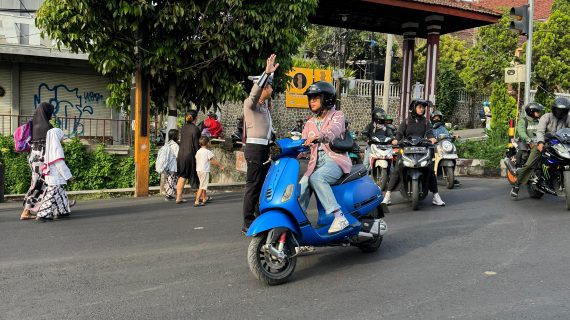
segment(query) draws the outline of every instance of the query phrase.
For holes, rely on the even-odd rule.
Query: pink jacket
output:
[[[345,119],[344,115],[341,111],[337,111],[333,108],[326,115],[320,131],[319,131],[315,122],[315,117],[310,118],[306,123],[302,133],[302,138],[305,139],[319,135],[321,136],[321,141],[323,144],[323,148],[327,155],[337,163],[344,173],[349,173],[352,167],[352,163],[347,153],[337,153],[331,150],[329,146],[329,142],[345,133]],[[318,144],[314,144],[310,146],[310,158],[307,170],[304,175],[309,176],[312,174],[316,167],[318,152]]]

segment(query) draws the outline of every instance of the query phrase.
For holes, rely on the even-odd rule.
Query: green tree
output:
[[[565,91],[570,90],[570,79],[568,76],[570,73],[570,34],[567,33],[570,28],[570,5],[567,0],[556,0],[553,5],[553,10],[548,20],[537,25],[533,45],[533,54],[534,82],[538,88],[535,100],[540,102],[549,107],[553,99],[552,93],[556,91]]]
[[[514,52],[517,47],[519,36],[509,29],[509,25],[511,18],[506,14],[495,24],[479,28],[476,45],[467,50],[466,54],[467,60],[465,66],[460,75],[468,91],[486,94],[490,93],[491,83],[502,81],[504,73],[504,68],[509,67],[509,63],[514,59]]]
[[[278,0],[258,1],[221,0],[199,1],[190,0],[176,1],[121,0],[117,1],[83,0],[47,0],[38,11],[36,23],[49,37],[56,40],[58,45],[67,47],[73,52],[84,52],[89,54],[89,59],[96,70],[111,78],[113,83],[108,87],[111,91],[110,104],[117,105],[128,97],[128,89],[132,72],[139,62],[143,71],[150,76],[153,87],[153,99],[164,101],[169,87],[176,86],[179,105],[193,102],[201,108],[216,106],[220,103],[243,98],[245,93],[240,83],[248,74],[259,73],[263,67],[267,56],[274,52],[279,55],[280,72],[286,72],[291,66],[291,56],[295,53],[305,34],[308,24],[307,16],[316,8],[317,0],[302,0],[282,1]],[[287,80],[281,77],[282,85]]]
[[[492,85],[492,93],[490,99],[490,104],[492,116],[491,119],[491,128],[500,132],[506,132],[508,125],[510,119],[515,119],[517,116],[517,108],[516,99],[509,95],[507,87],[504,83],[497,82]]]

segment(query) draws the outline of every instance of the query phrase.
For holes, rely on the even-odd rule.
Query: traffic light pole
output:
[[[527,38],[526,61],[526,69],[525,82],[524,101],[525,105],[531,102],[530,99],[531,75],[532,69],[532,53],[533,31],[533,24],[534,4],[534,0],[529,0],[528,15],[528,31]]]

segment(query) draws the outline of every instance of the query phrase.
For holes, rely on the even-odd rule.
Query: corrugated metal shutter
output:
[[[111,122],[100,119],[112,119],[112,110],[106,107],[105,100],[109,94],[106,88],[107,80],[103,77],[96,75],[32,71],[24,70],[21,74],[20,115],[31,115],[41,102],[50,102],[56,107],[55,114],[59,122],[60,128],[69,136],[79,135],[88,137],[103,136],[111,136]]]
[[[7,115],[11,115],[12,95],[11,69],[5,68],[0,68],[0,85],[5,91],[5,95],[2,97],[0,97],[0,134],[5,135],[11,135],[11,129],[10,125],[11,117]]]

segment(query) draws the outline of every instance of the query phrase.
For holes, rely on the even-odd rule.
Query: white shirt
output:
[[[58,160],[50,165],[49,173],[45,175],[45,181],[48,186],[65,185],[72,175],[64,160]]]
[[[214,157],[214,153],[206,148],[207,147],[201,147],[197,152],[195,157],[196,159],[196,171],[199,172],[210,172],[210,160]]]

